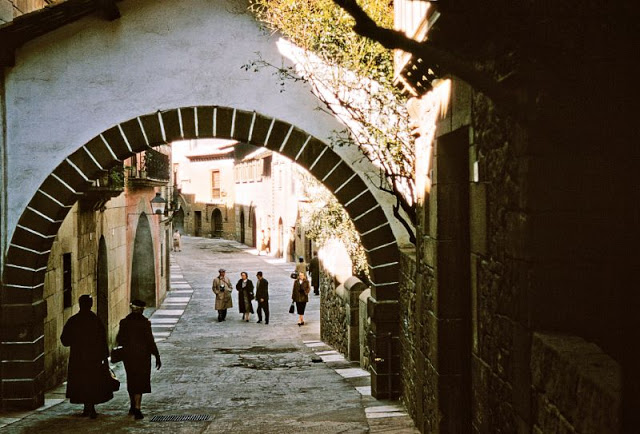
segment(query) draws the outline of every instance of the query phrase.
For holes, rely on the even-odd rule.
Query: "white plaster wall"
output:
[[[119,2],[122,18],[109,22],[97,16],[85,18],[27,44],[16,53],[16,66],[7,70],[5,78],[7,111],[8,185],[8,240],[12,235],[17,220],[41,183],[63,159],[100,132],[129,119],[156,111],[195,105],[219,105],[251,110],[286,121],[327,142],[333,131],[343,128],[332,116],[316,109],[319,104],[304,83],[288,83],[284,93],[269,69],[257,72],[241,70],[241,66],[257,58],[258,51],[265,60],[277,65],[286,62],[275,46],[278,37],[266,34],[245,10],[245,0],[219,1],[202,0],[176,1],[138,0]],[[358,171],[369,170],[368,166],[354,160],[352,150],[337,147],[336,152],[351,154],[346,158]],[[381,203],[391,204],[389,195],[378,193]],[[395,232],[400,242],[406,239],[403,229]],[[384,206],[390,221],[395,223],[389,206]]]

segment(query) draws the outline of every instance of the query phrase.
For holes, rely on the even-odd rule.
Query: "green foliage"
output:
[[[347,126],[347,131],[337,132],[332,144],[336,146],[357,146],[363,156],[380,169],[378,174],[365,174],[379,189],[395,196],[394,215],[407,230],[410,240],[416,242],[412,227],[416,220],[415,201],[415,175],[413,142],[405,106],[406,99],[393,85],[393,53],[370,39],[357,35],[352,28],[355,23],[351,16],[335,5],[332,0],[250,0],[250,9],[267,28],[274,32],[279,32],[305,52],[307,58],[294,67],[275,66],[260,58],[243,66],[245,70],[257,70],[263,67],[273,68],[284,92],[284,80],[304,80],[310,83],[315,93],[331,112]],[[378,26],[393,28],[393,3],[387,0],[366,0],[359,3]]]
[[[338,65],[381,82],[391,83],[393,73],[393,62],[391,53],[379,44],[356,34],[352,29],[354,22],[350,15],[337,6],[330,0],[251,0],[250,10],[272,31],[278,31],[298,46],[314,53],[330,64]],[[393,27],[393,16],[392,3],[387,0],[369,0],[362,6],[378,24],[387,27]]]
[[[301,209],[301,222],[306,231],[306,237],[312,240],[321,248],[333,239],[339,240],[345,247],[353,263],[353,274],[357,276],[368,276],[368,264],[366,255],[352,221],[342,206],[330,192],[310,175],[301,173],[302,183],[306,195],[310,200],[308,204]]]

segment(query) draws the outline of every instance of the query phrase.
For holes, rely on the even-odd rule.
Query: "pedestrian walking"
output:
[[[310,291],[310,286],[306,276],[306,272],[298,272],[298,278],[294,281],[292,293],[292,301],[295,302],[296,308],[299,318],[298,326],[304,325],[304,314],[307,302],[308,302],[308,295]]]
[[[319,259],[317,256],[317,252],[313,252],[313,256],[309,264],[309,272],[311,276],[311,284],[314,290],[314,295],[319,295],[319,269],[320,271],[319,263]]]
[[[245,322],[249,322],[250,314],[254,313],[252,304],[251,302],[254,298],[254,286],[251,280],[248,279],[248,274],[245,272],[241,272],[241,279],[237,282],[236,287],[239,293],[238,296],[239,307],[239,311],[243,314],[243,319]]]
[[[258,319],[257,323],[262,323],[262,313],[264,312],[265,321],[265,325],[269,325],[269,303],[268,280],[263,277],[262,271],[258,271],[256,275],[257,279],[255,296],[257,301],[257,311]]]
[[[306,277],[307,267],[308,267],[306,263],[305,264],[304,259],[301,255],[298,259],[298,262],[295,267],[295,272],[298,273],[303,272]]]
[[[153,336],[150,321],[143,314],[146,303],[135,299],[130,305],[131,313],[120,321],[119,331],[116,339],[119,345],[123,346],[124,355],[123,359],[127,378],[127,389],[130,399],[129,415],[133,415],[136,420],[144,419],[141,410],[142,394],[151,392],[150,376],[151,372],[151,355],[155,356],[155,365],[158,370],[161,366],[160,356]]]
[[[104,326],[95,313],[91,311],[93,300],[90,295],[81,295],[78,300],[80,311],[71,317],[64,326],[60,337],[62,345],[70,347],[67,382],[66,397],[70,399],[71,403],[84,405],[82,416],[87,416],[93,419],[97,417],[95,404],[106,402],[113,398],[113,392],[105,380],[105,370],[108,370],[108,360],[109,350]]]
[[[176,252],[176,251],[180,252],[181,250],[181,236],[178,229],[175,229],[173,236],[173,251]]]
[[[222,268],[219,271],[219,276],[213,279],[212,288],[215,295],[215,308],[218,312],[218,322],[226,321],[227,309],[233,307],[231,291],[232,293],[232,288],[230,280],[226,276],[226,270]]]

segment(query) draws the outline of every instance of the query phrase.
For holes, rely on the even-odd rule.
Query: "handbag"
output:
[[[112,363],[117,363],[124,360],[125,352],[125,351],[124,347],[120,346],[119,346],[112,349],[110,358]]]
[[[114,371],[109,367],[107,363],[103,363],[103,370],[106,382],[108,389],[113,392],[119,390],[120,386],[120,382],[117,377]]]
[[[289,309],[289,313],[292,314],[294,313],[295,309],[294,302],[292,302]]]
[[[294,272],[293,271],[290,275],[290,276],[292,279],[296,279],[298,277],[298,273]]]

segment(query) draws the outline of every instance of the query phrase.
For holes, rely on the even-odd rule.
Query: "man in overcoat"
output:
[[[227,309],[233,307],[231,291],[232,293],[232,287],[230,281],[226,276],[226,270],[222,268],[219,271],[219,276],[213,279],[212,289],[216,296],[215,303],[215,308],[218,312],[218,322],[225,321],[227,314]]]
[[[105,369],[102,363],[107,363],[109,353],[105,329],[96,314],[91,311],[93,300],[91,296],[84,294],[79,299],[80,311],[69,319],[65,325],[60,339],[63,345],[70,347],[70,353],[68,369],[66,397],[70,399],[71,403],[84,403],[83,415],[95,419],[97,415],[95,408],[95,404],[106,402],[113,398],[113,394],[105,379]]]
[[[258,319],[257,323],[262,323],[262,312],[264,312],[265,318],[265,324],[269,324],[269,297],[268,286],[269,282],[263,276],[262,271],[258,271],[256,276],[257,278],[256,289],[256,293],[255,297],[258,303],[257,310]]]
[[[314,291],[314,295],[319,295],[319,273],[320,269],[319,264],[319,259],[317,256],[317,252],[313,252],[313,257],[310,261],[309,266],[309,271],[311,275],[311,286],[313,286]]]

